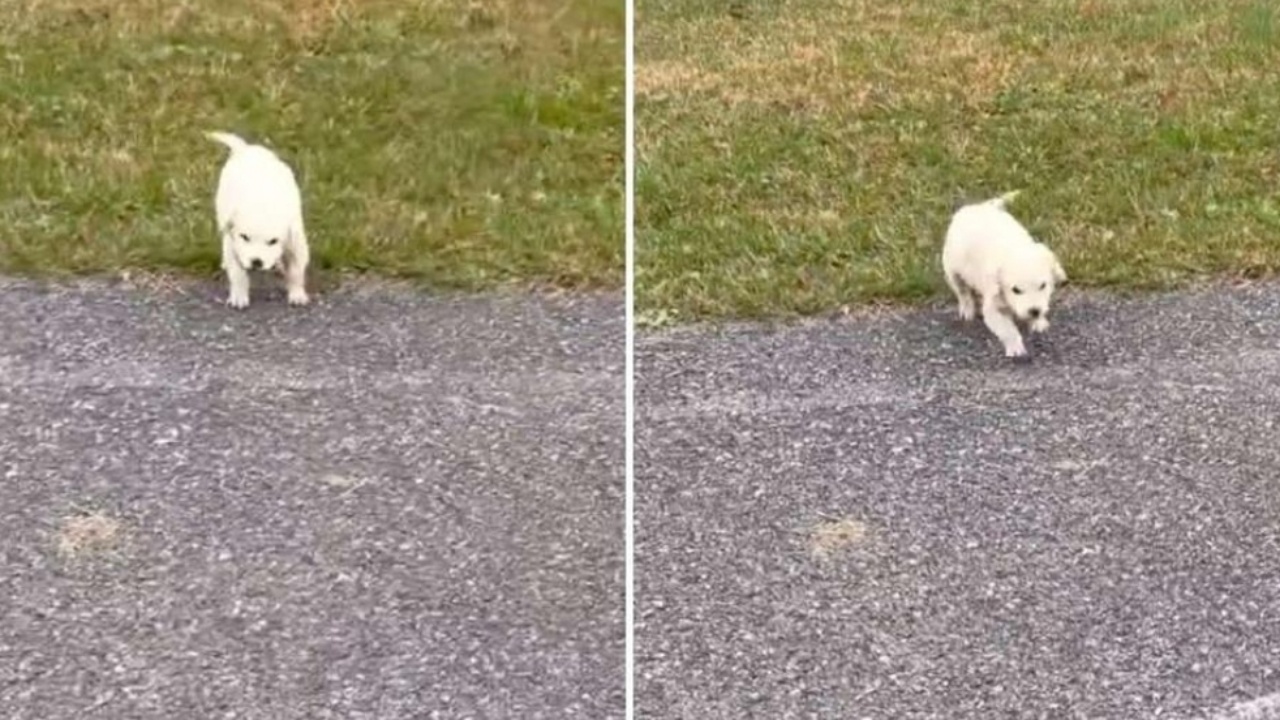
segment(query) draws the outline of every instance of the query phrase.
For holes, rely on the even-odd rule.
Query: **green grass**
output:
[[[919,301],[944,293],[938,258],[944,228],[957,203],[1023,189],[1012,211],[1060,254],[1074,283],[1126,289],[1166,288],[1206,277],[1272,275],[1280,263],[1280,6],[1260,0],[913,0],[777,0],[637,0],[637,313],[651,322],[814,313],[852,304]]]
[[[0,273],[217,272],[219,247],[212,217],[213,192],[225,149],[203,137],[206,130],[225,129],[271,146],[294,166],[300,178],[316,268],[411,278],[441,289],[480,289],[512,284],[617,289],[624,281],[623,209],[624,10],[621,3],[586,0],[265,0],[108,1],[0,0]]]

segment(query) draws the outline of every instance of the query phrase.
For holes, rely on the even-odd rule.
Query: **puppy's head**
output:
[[[1048,316],[1052,294],[1056,286],[1067,281],[1066,274],[1056,256],[1047,246],[1037,242],[1028,244],[1009,256],[999,269],[1000,289],[1005,303],[1016,318],[1022,321],[1031,321]]]
[[[289,228],[270,224],[259,224],[239,222],[232,222],[226,231],[229,236],[233,253],[238,263],[247,270],[265,270],[276,269],[281,265]]]

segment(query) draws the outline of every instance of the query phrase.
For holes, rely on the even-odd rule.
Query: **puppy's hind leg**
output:
[[[957,276],[949,272],[945,273],[947,283],[957,298],[959,315],[963,321],[967,321],[971,320],[975,317],[976,309],[973,294],[966,284]]]
[[[988,328],[1001,342],[1004,347],[1006,357],[1017,358],[1025,357],[1027,353],[1019,330],[1014,320],[1001,309],[998,303],[998,295],[992,294],[984,297],[982,313],[984,322]]]
[[[250,279],[248,273],[238,262],[224,239],[224,244],[222,265],[228,279],[229,289],[227,304],[232,307],[238,309],[248,308],[249,302]]]
[[[305,288],[306,271],[309,263],[309,248],[303,227],[299,222],[295,235],[291,239],[291,246],[285,257],[285,279],[288,303],[292,305],[305,305],[309,303],[309,297]]]

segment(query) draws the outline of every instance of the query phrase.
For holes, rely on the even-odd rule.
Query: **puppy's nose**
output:
[[[263,263],[261,259],[256,259],[251,260],[250,265],[251,269],[258,270],[263,269]],[[1039,311],[1036,311],[1037,316]]]
[[[1028,314],[1032,319],[1039,318],[1042,314],[1042,310],[1037,307],[1033,307],[1028,310]]]

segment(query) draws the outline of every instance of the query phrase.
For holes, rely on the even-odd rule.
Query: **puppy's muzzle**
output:
[[[1028,317],[1031,319],[1039,319],[1043,314],[1042,308],[1034,307],[1027,310]]]
[[[262,270],[264,265],[261,259],[256,259],[256,258],[250,261],[250,269],[255,270]]]

